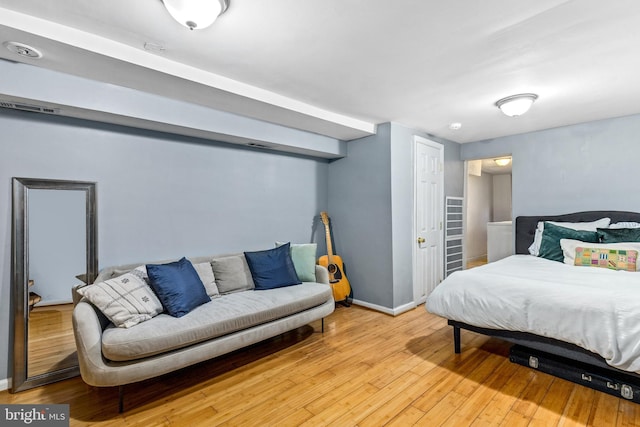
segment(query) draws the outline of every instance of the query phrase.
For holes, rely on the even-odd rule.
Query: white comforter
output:
[[[476,268],[453,273],[438,286],[427,299],[426,306],[428,311],[446,318],[485,328],[528,332],[572,343],[600,355],[612,366],[627,371],[640,372],[640,272],[613,271],[604,268],[586,267],[576,267],[528,255],[513,255],[505,259]]]

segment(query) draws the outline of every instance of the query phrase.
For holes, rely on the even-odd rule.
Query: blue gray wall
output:
[[[346,273],[352,287],[354,298],[386,307],[393,307],[392,229],[390,140],[391,124],[378,125],[378,134],[348,142],[346,157],[329,164],[329,210],[335,243],[334,250],[344,260]]]
[[[598,121],[466,144],[462,144],[462,158],[466,160],[512,154],[513,158],[512,191],[513,195],[512,204],[514,218],[519,215],[558,214],[587,210],[617,210],[640,211],[640,199],[637,195],[635,177],[640,156],[640,144],[637,139],[640,134],[640,114],[618,118]]]
[[[460,144],[438,139],[395,123],[387,123],[378,127],[378,134],[347,143],[347,157],[332,162],[329,166],[329,206],[336,242],[336,252],[342,256],[345,263],[348,277],[352,285],[355,299],[392,310],[413,301],[413,273],[412,254],[414,242],[413,225],[413,137],[418,135],[444,144],[445,170],[445,196],[463,196],[463,163],[460,159]]]
[[[277,153],[191,138],[54,116],[0,109],[0,128],[2,132],[0,150],[0,249],[0,349],[0,381],[10,376],[10,340],[11,177],[25,177],[93,181],[97,182],[99,267],[125,263],[270,248],[276,240],[298,242],[317,241],[324,252],[324,235],[317,219],[319,212],[327,208],[328,163],[324,160],[283,153]]]

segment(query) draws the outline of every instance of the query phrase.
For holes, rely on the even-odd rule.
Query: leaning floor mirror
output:
[[[73,307],[72,288],[83,283],[92,283],[97,274],[97,228],[95,183],[74,181],[13,178],[12,282],[13,330],[13,367],[11,392],[16,392],[79,375],[79,370],[71,319]]]

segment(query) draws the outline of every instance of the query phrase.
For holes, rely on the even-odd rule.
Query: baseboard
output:
[[[9,389],[11,386],[11,379],[0,379],[0,391],[4,391]]]
[[[355,299],[351,301],[353,304],[361,306],[387,314],[394,316],[396,316],[412,309],[416,307],[416,304],[412,302],[403,305],[392,309],[390,308]]]

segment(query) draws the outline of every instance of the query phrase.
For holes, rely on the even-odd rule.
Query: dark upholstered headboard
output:
[[[626,221],[640,222],[640,213],[620,211],[586,211],[561,215],[549,216],[520,216],[516,218],[515,232],[516,254],[528,254],[528,248],[533,241],[535,230],[539,221],[590,222],[606,217],[611,218],[611,223]]]

